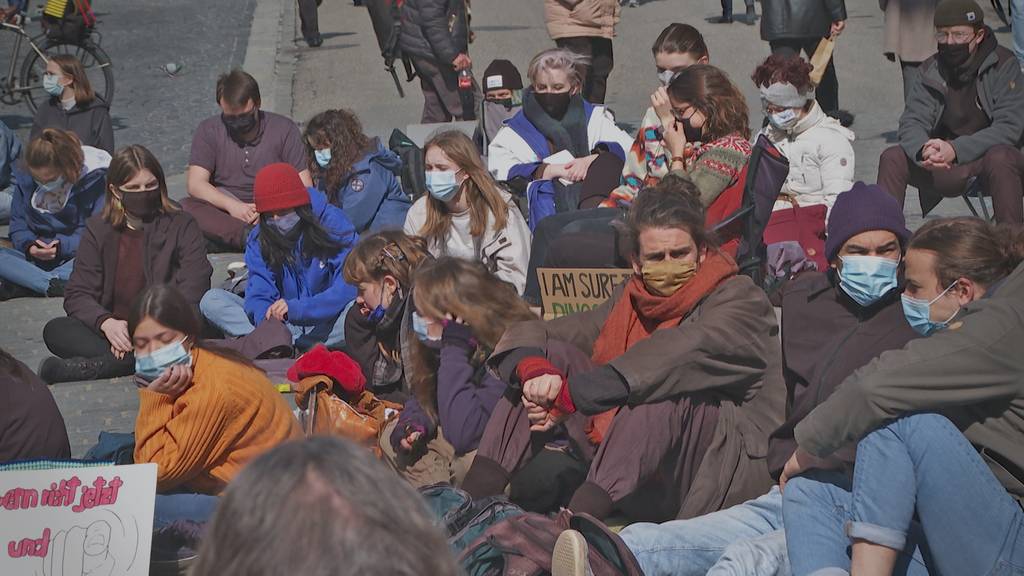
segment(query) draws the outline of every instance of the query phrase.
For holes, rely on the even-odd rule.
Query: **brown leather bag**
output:
[[[378,440],[381,431],[390,420],[397,417],[402,405],[376,398],[371,392],[363,391],[352,405],[334,393],[335,381],[327,375],[317,375],[303,378],[294,387],[296,392],[295,401],[298,407],[307,411],[306,430],[307,437],[317,435],[341,436],[379,451]]]

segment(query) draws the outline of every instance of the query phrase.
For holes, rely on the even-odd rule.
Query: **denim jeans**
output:
[[[245,312],[243,298],[224,289],[210,289],[200,301],[200,309],[204,317],[228,336],[233,337],[245,336],[256,328]],[[310,348],[320,342],[332,348],[341,348],[344,344],[344,312],[333,321],[315,326],[301,326],[285,322],[292,334],[294,346],[302,350]]]
[[[13,197],[12,196],[12,188],[7,188],[0,191],[0,225],[9,224],[11,206]]]
[[[1009,5],[1011,13],[1011,20],[1013,37],[1012,48],[1015,55],[1023,70],[1024,68],[1024,0],[1010,0]]]
[[[852,538],[908,552],[914,549],[915,542],[927,542],[927,550],[914,556],[905,573],[925,574],[921,558],[926,558],[933,571],[942,574],[1024,574],[1024,541],[1020,540],[1024,514],[963,434],[945,417],[933,414],[917,414],[904,417],[867,435],[859,444],[851,492],[841,492],[836,486],[806,478],[794,479],[786,488],[784,512],[794,574],[837,573],[836,569],[849,571],[848,547]],[[826,528],[811,518],[833,517],[833,522]],[[794,532],[798,526],[805,532],[799,537]]]
[[[5,248],[0,248],[0,280],[21,286],[41,295],[46,295],[51,279],[58,278],[63,281],[67,281],[73,269],[74,258],[62,263],[57,263],[54,267],[47,269],[41,267],[34,263],[27,260],[24,254],[16,250]]]
[[[789,573],[782,514],[783,497],[776,485],[766,495],[726,509],[692,519],[671,521],[663,524],[640,523],[627,526],[620,535],[639,562],[645,576],[671,575],[698,576],[708,575],[767,576]]]
[[[158,529],[178,520],[188,520],[200,523],[204,523],[210,520],[219,502],[219,498],[211,495],[182,492],[181,493],[161,494],[156,494],[154,517],[154,529]]]

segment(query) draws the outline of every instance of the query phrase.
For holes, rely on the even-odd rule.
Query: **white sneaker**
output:
[[[562,532],[557,539],[552,555],[552,576],[594,576],[588,561],[588,544],[580,532],[570,529]]]

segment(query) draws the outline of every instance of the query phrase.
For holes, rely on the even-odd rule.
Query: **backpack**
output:
[[[391,133],[388,143],[389,149],[401,158],[402,165],[400,177],[402,188],[414,201],[426,193],[425,174],[425,161],[424,150],[418,146],[402,131],[395,129]]]
[[[443,483],[421,488],[420,493],[426,501],[428,508],[433,514],[436,525],[445,530],[452,553],[457,557],[470,544],[476,540],[489,528],[504,519],[523,514],[523,510],[510,502],[503,496],[493,496],[474,501],[467,493],[448,484]]]

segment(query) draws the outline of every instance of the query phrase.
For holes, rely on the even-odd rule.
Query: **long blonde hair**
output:
[[[493,229],[502,230],[507,225],[509,208],[496,183],[484,166],[475,146],[469,137],[458,131],[446,131],[433,135],[424,147],[425,151],[437,146],[461,170],[466,173],[468,177],[461,186],[461,194],[465,194],[470,214],[470,232],[473,237],[480,237],[486,232],[489,219],[493,218]],[[424,226],[416,233],[425,238],[432,244],[444,244],[450,228],[452,216],[444,202],[429,195],[426,197],[427,215]]]
[[[425,261],[414,274],[414,300],[417,314],[441,320],[449,314],[462,320],[471,330],[479,345],[473,360],[477,367],[484,362],[509,327],[518,322],[539,319],[518,295],[514,287],[490,274],[482,264],[453,257],[443,257]],[[437,356],[418,340],[414,345],[409,381],[415,395],[428,414],[436,418],[436,386]]]

